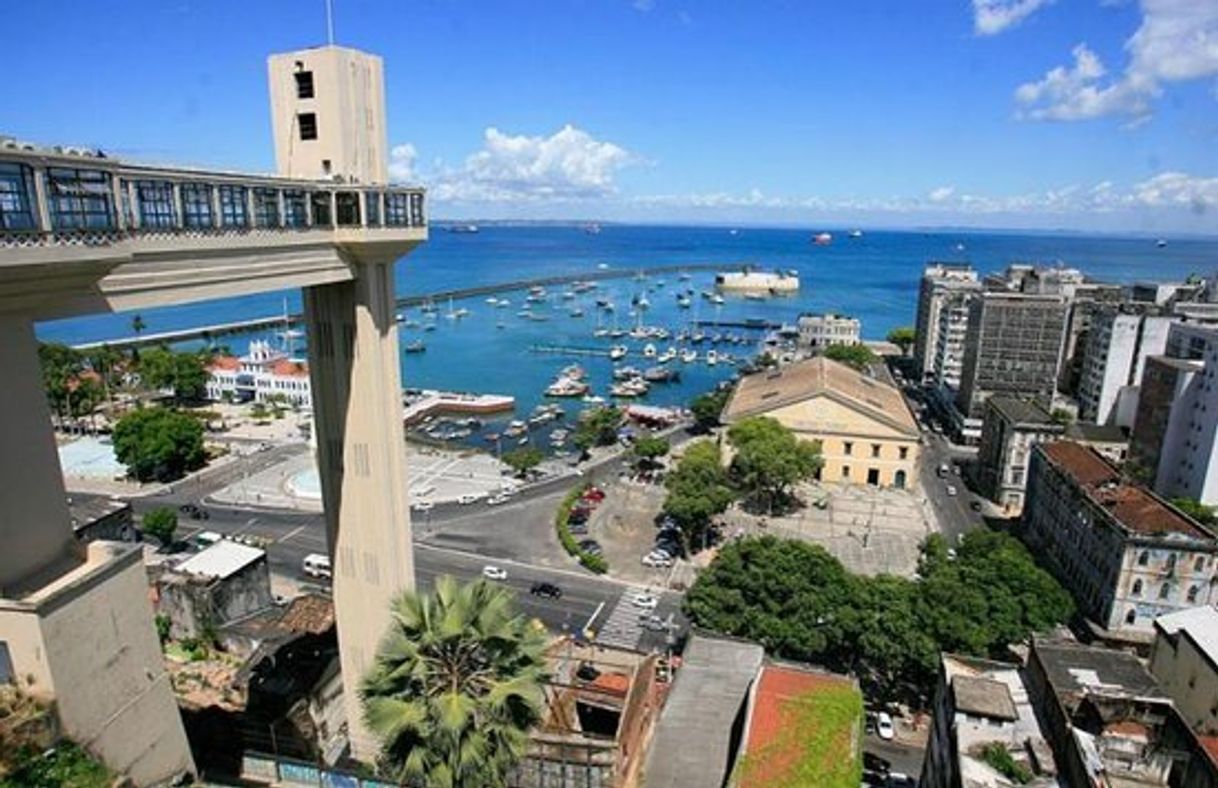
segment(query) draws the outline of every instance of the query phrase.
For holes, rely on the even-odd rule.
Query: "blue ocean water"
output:
[[[1211,274],[1218,266],[1218,241],[1176,240],[1158,249],[1152,239],[1066,235],[977,233],[942,231],[870,231],[855,240],[838,231],[830,246],[814,246],[805,230],[691,227],[605,225],[601,234],[589,234],[575,226],[483,226],[478,234],[456,234],[434,229],[429,242],[397,265],[398,294],[417,294],[554,275],[596,271],[601,266],[632,271],[653,266],[705,263],[738,263],[800,272],[800,294],[761,302],[732,297],[718,310],[696,294],[710,287],[713,273],[693,273],[690,282],[679,282],[673,274],[638,282],[631,277],[606,281],[574,302],[559,299],[563,286],[549,288],[550,306],[534,310],[550,319],[536,322],[516,315],[525,306],[523,290],[497,294],[512,301],[510,308],[494,309],[481,297],[453,305],[472,313],[462,320],[445,319],[449,304],[439,304],[435,331],[402,328],[402,344],[422,338],[427,350],[401,358],[405,386],[512,394],[522,414],[543,400],[542,391],[559,369],[577,360],[588,370],[595,394],[607,394],[612,366],[607,358],[578,359],[530,352],[538,344],[605,348],[617,341],[634,348],[625,362],[641,368],[647,365],[636,350],[644,343],[592,338],[598,315],[593,299],[607,296],[615,302],[618,325],[629,329],[636,319],[628,314],[632,299],[644,294],[651,303],[643,322],[678,330],[696,314],[676,307],[677,289],[693,288],[697,318],[731,320],[754,318],[791,322],[804,311],[835,311],[860,318],[865,338],[882,339],[892,327],[913,324],[919,276],[927,260],[967,261],[983,272],[998,270],[1013,262],[1057,263],[1082,269],[1087,275],[1103,281],[1178,280],[1192,273]],[[141,312],[149,333],[270,315],[301,308],[299,292],[281,292]],[[36,332],[44,340],[74,343],[130,336],[131,314],[106,314],[40,324]],[[684,365],[680,384],[654,386],[644,402],[663,405],[683,402],[734,372],[730,366]],[[246,337],[230,337],[235,352],[245,351]],[[585,309],[582,319],[567,316],[573,304]],[[725,350],[741,356],[746,349],[733,346]],[[601,316],[604,325],[612,325],[613,316]],[[654,342],[661,350],[671,342]]]

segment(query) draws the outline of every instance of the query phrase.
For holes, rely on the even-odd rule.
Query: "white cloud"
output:
[[[951,197],[955,192],[954,186],[941,186],[930,191],[928,195],[929,201],[933,203],[940,203],[945,201]]]
[[[1019,86],[1014,95],[1022,116],[1042,120],[1081,120],[1113,115],[1129,115],[1137,126],[1149,117],[1152,100],[1160,94],[1164,83],[1192,80],[1218,74],[1218,3],[1211,0],[1141,0],[1143,19],[1138,29],[1124,45],[1130,59],[1122,74],[1110,77],[1099,58],[1083,42],[1073,49],[1074,66],[1053,68],[1039,80]]]
[[[1132,195],[1133,200],[1138,204],[1149,207],[1185,207],[1195,213],[1202,213],[1211,208],[1218,208],[1218,177],[1198,177],[1179,172],[1164,172],[1135,185]]]
[[[414,167],[417,157],[416,147],[409,143],[396,145],[390,150],[389,174],[392,181],[398,183],[407,183],[415,179]]]
[[[991,37],[1017,25],[1043,7],[1048,5],[1054,0],[972,0],[974,16],[974,30],[977,35]]]
[[[647,13],[654,9],[655,4],[654,0],[633,0],[632,6],[635,10],[643,13]]]
[[[582,200],[606,196],[615,192],[614,177],[618,171],[636,160],[627,150],[613,143],[598,140],[579,128],[567,125],[550,136],[509,135],[493,127],[486,128],[482,149],[469,156],[461,167],[441,172],[425,180],[431,188],[434,198],[441,201],[481,202],[552,200]]]

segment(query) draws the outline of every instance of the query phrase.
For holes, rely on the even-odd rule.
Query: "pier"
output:
[[[695,326],[702,328],[710,327],[750,329],[755,330],[777,330],[784,327],[784,323],[755,318],[751,318],[742,321],[738,320],[728,320],[700,319],[692,321]]]
[[[608,349],[601,348],[566,346],[532,345],[529,349],[530,352],[536,353],[566,355],[585,356],[610,357],[610,353]]]
[[[405,308],[449,300],[460,300],[482,295],[585,281],[601,281],[633,277],[641,274],[648,277],[686,272],[736,270],[749,264],[743,263],[694,263],[696,264],[658,266],[647,268],[616,268],[491,284],[475,287],[442,291],[423,295],[403,297],[396,300],[396,308]],[[156,345],[202,339],[207,340],[227,336],[260,331],[275,327],[287,328],[302,323],[302,314],[280,314],[199,327],[136,335],[74,345],[75,349],[86,350],[104,346],[122,348]],[[763,328],[767,326],[746,325],[742,327]],[[725,326],[733,324],[719,323]]]

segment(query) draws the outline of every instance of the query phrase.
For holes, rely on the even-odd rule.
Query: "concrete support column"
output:
[[[381,257],[347,257],[356,273],[355,281],[305,288],[304,302],[310,349],[310,371],[318,462],[333,572],[333,588],[348,725],[353,755],[364,762],[374,760],[380,745],[364,728],[358,688],[390,623],[389,604],[400,591],[413,589],[414,575],[403,427],[398,332],[394,311],[393,258]]]
[[[0,596],[8,596],[15,586],[69,555],[74,541],[49,409],[44,392],[37,344],[30,319],[20,315],[0,313],[0,369],[4,369],[4,383],[0,388],[0,497]]]

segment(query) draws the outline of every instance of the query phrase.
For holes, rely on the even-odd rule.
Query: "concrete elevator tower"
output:
[[[408,250],[392,245],[365,245],[341,252],[355,273],[353,281],[304,288],[304,298],[319,467],[333,573],[333,590],[352,755],[361,760],[372,760],[379,746],[365,729],[357,690],[389,625],[390,600],[414,584],[410,514],[407,492],[398,331],[395,317],[394,262]],[[270,56],[268,63],[270,99],[279,174],[296,178],[331,178],[337,182],[378,185],[387,183],[387,154],[382,60],[374,55],[333,45]]]

